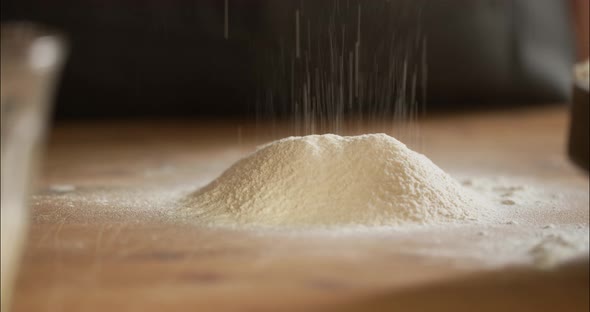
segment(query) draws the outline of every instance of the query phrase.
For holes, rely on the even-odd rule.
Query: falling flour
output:
[[[385,134],[375,134],[347,137],[329,134],[286,138],[260,147],[256,152],[236,163],[210,184],[190,195],[183,201],[181,211],[187,218],[208,223],[234,225],[300,226],[435,224],[472,221],[481,217],[484,210],[479,199],[434,164],[426,157],[407,148],[404,144]]]

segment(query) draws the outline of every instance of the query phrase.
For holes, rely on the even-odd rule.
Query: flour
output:
[[[105,229],[105,236],[128,237],[110,231],[122,228],[130,233],[146,233],[148,240],[168,245],[181,240],[193,248],[202,248],[208,253],[226,242],[234,249],[260,247],[266,257],[278,248],[300,250],[301,245],[316,244],[308,250],[310,254],[339,251],[348,257],[367,264],[368,259],[416,255],[416,261],[439,261],[459,267],[493,268],[517,265],[532,265],[546,270],[577,257],[588,257],[589,236],[588,181],[581,177],[578,185],[526,176],[502,175],[497,172],[475,171],[469,163],[462,172],[456,168],[452,172],[462,183],[458,184],[426,158],[409,150],[402,144],[384,134],[358,137],[318,136],[285,139],[265,146],[236,164],[208,186],[196,192],[196,188],[204,185],[241,156],[238,152],[217,153],[205,166],[171,161],[138,171],[134,178],[144,179],[140,185],[133,183],[106,187],[100,183],[86,184],[68,180],[55,182],[75,185],[75,190],[55,184],[31,197],[33,223],[90,225],[119,224]],[[77,239],[59,243],[74,250],[95,246],[94,242]],[[205,224],[236,226],[236,229],[201,226]],[[293,261],[308,261],[295,254]],[[513,205],[502,204],[503,200],[513,200]],[[41,239],[51,244],[51,237]]]
[[[286,138],[261,147],[254,153],[235,164],[209,185],[188,196],[182,204],[182,211],[188,219],[217,224],[242,224],[294,226],[437,224],[474,221],[484,216],[484,206],[467,190],[424,156],[409,149],[402,143],[384,133],[349,137],[328,134]]]
[[[53,192],[62,193],[71,192],[76,190],[76,188],[74,185],[64,184],[53,184],[55,185],[50,185],[49,190]]]
[[[569,239],[563,235],[556,234],[552,234],[545,237],[538,243],[532,247],[529,251],[530,256],[533,258],[533,262],[538,268],[545,269],[549,269],[566,260],[581,256],[584,257],[588,257],[588,240],[574,239]]]

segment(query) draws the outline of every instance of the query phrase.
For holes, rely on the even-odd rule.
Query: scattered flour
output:
[[[545,237],[537,244],[532,247],[529,251],[529,253],[532,258],[533,262],[538,268],[545,269],[553,268],[560,263],[571,258],[583,256],[588,257],[588,240],[571,239],[559,234],[552,234]]]
[[[76,190],[76,186],[75,185],[65,184],[54,184],[49,187],[50,191],[60,193],[72,192],[72,191]]]
[[[262,146],[254,153],[236,163],[213,182],[187,197],[182,204],[183,215],[190,219],[211,223],[231,225],[240,224],[295,226],[384,225],[417,224],[435,224],[474,221],[485,216],[485,207],[471,191],[466,189],[433,163],[426,157],[407,148],[404,144],[385,134],[376,134],[348,137],[329,134],[287,138]]]
[[[172,222],[223,225],[242,227],[252,225],[277,227],[253,227],[235,230],[259,234],[263,241],[270,235],[293,236],[294,242],[301,238],[330,244],[341,240],[355,253],[365,255],[384,250],[399,253],[444,258],[466,265],[470,263],[492,267],[524,264],[547,270],[573,258],[588,257],[588,199],[587,184],[575,187],[527,177],[489,175],[478,172],[455,172],[462,182],[458,184],[425,157],[411,151],[398,141],[385,135],[369,135],[357,137],[342,137],[329,135],[285,139],[262,147],[255,153],[237,163],[205,188],[195,192],[196,183],[190,167],[181,167],[165,164],[139,173],[151,181],[136,187],[77,186],[66,184],[53,184],[32,198],[33,222],[42,223],[70,222],[82,224],[119,222],[126,227],[160,224],[163,218]],[[229,159],[219,157],[205,168],[199,168],[200,175],[206,172],[210,179],[228,164]],[[217,231],[221,229],[196,227],[196,231]],[[204,185],[207,179],[201,179],[197,185]],[[70,248],[78,248],[73,240]],[[90,244],[78,246],[86,249]]]
[[[378,254],[383,251],[445,259],[462,266],[499,267],[509,265],[533,265],[538,268],[549,269],[573,258],[588,257],[588,199],[587,184],[574,187],[526,177],[489,175],[490,173],[454,172],[462,181],[462,187],[450,189],[466,197],[465,201],[477,204],[451,206],[447,215],[440,215],[430,199],[431,210],[421,209],[392,191],[400,181],[409,180],[408,173],[414,173],[412,189],[429,182],[428,177],[437,177],[426,190],[441,190],[439,177],[447,182],[448,177],[429,161],[423,160],[410,169],[407,165],[417,154],[395,144],[388,148],[392,155],[375,157],[380,154],[365,146],[361,148],[346,147],[341,143],[335,143],[343,153],[347,149],[354,161],[344,162],[332,152],[326,159],[331,157],[346,165],[350,174],[356,170],[354,183],[362,183],[356,188],[343,188],[351,192],[363,185],[378,185],[388,180],[389,189],[377,189],[376,195],[391,196],[393,205],[376,207],[390,212],[363,214],[360,208],[340,203],[344,215],[352,213],[344,209],[352,209],[359,217],[351,222],[325,222],[326,214],[314,214],[304,207],[289,204],[290,211],[272,210],[255,211],[259,202],[237,206],[232,210],[203,200],[214,201],[216,197],[209,191],[216,189],[222,201],[229,190],[222,185],[244,165],[270,151],[263,151],[277,142],[264,147],[233,168],[208,187],[208,194],[194,192],[196,184],[192,167],[176,167],[170,179],[156,166],[157,179],[137,187],[75,186],[73,192],[71,187],[50,185],[48,190],[32,196],[33,222],[44,223],[109,224],[115,221],[125,227],[150,227],[167,219],[176,226],[188,222],[236,225],[238,233],[258,236],[265,243],[272,234],[272,245],[278,239],[285,248],[298,241],[314,241],[332,247],[335,241],[350,247],[349,253],[364,256]],[[266,203],[273,203],[253,189],[275,168],[277,173],[291,172],[290,184],[303,183],[297,173],[309,174],[309,170],[300,172],[302,164],[293,161],[302,155],[293,152],[297,148],[292,148],[276,162],[266,159],[260,169],[233,181],[242,181],[238,190],[249,189],[250,194]],[[382,172],[398,172],[397,179],[375,175],[366,176],[358,173],[366,154]],[[218,157],[213,163],[199,170],[208,174],[210,179],[228,164],[229,159]],[[311,224],[308,218],[295,223],[289,217],[298,215],[298,210],[317,224],[329,224],[337,226],[302,227]],[[199,236],[208,231],[224,231],[225,229],[188,226],[185,230],[194,229]],[[282,225],[274,228],[256,227],[242,228],[245,224]],[[350,195],[338,188],[329,195],[336,198]],[[286,186],[274,184],[263,190],[276,191]],[[304,191],[316,197],[320,192],[310,192],[311,186],[306,184]],[[405,154],[408,158],[403,164],[394,165]],[[87,249],[93,244],[84,242],[78,249]],[[504,205],[502,200],[512,199],[516,204]],[[319,171],[316,176],[328,177],[327,171]],[[315,142],[325,154],[328,147]],[[77,249],[78,239],[67,248]],[[346,175],[340,179],[347,182],[352,178]],[[292,196],[294,190],[287,188],[287,195]],[[419,173],[429,167],[430,174]],[[208,180],[202,179],[198,183],[203,186]],[[334,137],[336,141],[353,139]],[[284,144],[296,144],[292,138]],[[405,209],[409,209],[414,214],[404,214]],[[154,234],[150,240],[157,240],[159,235]],[[424,222],[429,226],[413,226]],[[356,224],[356,226],[339,226],[344,224]],[[374,226],[381,221],[385,226]],[[179,203],[184,209],[179,211]]]

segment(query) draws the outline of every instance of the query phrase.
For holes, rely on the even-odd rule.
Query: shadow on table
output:
[[[439,283],[427,286],[381,294],[329,309],[335,311],[476,311],[480,312],[491,311],[589,311],[589,263],[587,258],[569,263],[550,271],[541,271],[533,269],[516,268],[476,275],[450,282]]]

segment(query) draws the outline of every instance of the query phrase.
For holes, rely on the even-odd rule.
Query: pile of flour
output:
[[[210,184],[190,195],[183,202],[181,211],[187,218],[208,223],[234,225],[301,226],[379,225],[424,224],[435,224],[476,220],[482,216],[483,206],[470,192],[434,164],[426,157],[407,148],[404,144],[385,134],[375,134],[347,137],[329,134],[286,138],[260,147],[256,152],[236,163]]]

